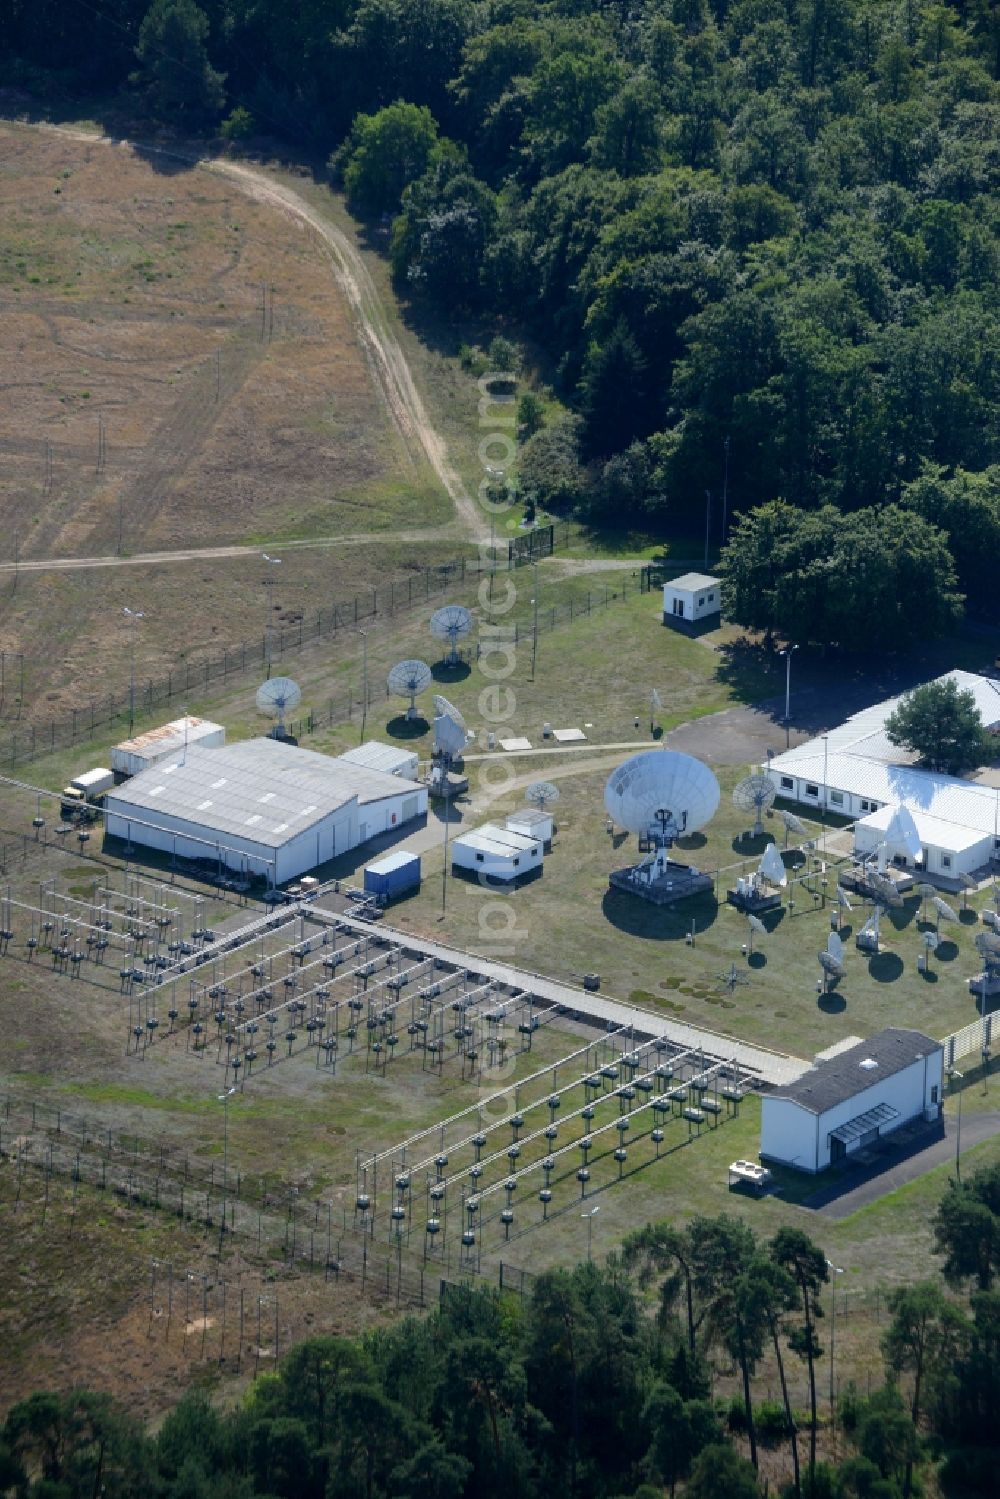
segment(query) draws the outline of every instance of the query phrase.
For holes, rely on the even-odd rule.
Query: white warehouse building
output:
[[[943,1048],[941,1043],[913,1030],[890,1028],[819,1061],[795,1082],[763,1097],[760,1158],[815,1174],[861,1149],[870,1147],[893,1130],[918,1119],[932,1121],[940,1116],[943,1080]]]
[[[212,859],[236,871],[280,885],[372,838],[427,814],[427,787],[412,781],[268,738],[258,738],[215,749],[187,748],[114,789],[106,799],[105,825],[107,834],[185,859]]]
[[[908,764],[907,754],[888,740],[884,724],[901,699],[895,697],[860,711],[837,728],[771,759],[767,770],[779,797],[855,820],[855,853],[869,854],[881,841],[896,806],[905,806],[914,819],[923,849],[921,869],[941,879],[958,881],[959,876],[984,869],[1000,857],[1000,789]],[[947,674],[962,690],[971,690],[985,727],[994,734],[1000,734],[1000,681],[959,670]]]

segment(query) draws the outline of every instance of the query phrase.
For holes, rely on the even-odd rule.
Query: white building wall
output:
[[[540,847],[528,850],[504,849],[497,847],[482,849],[458,840],[451,845],[452,866],[503,881],[511,881],[542,866],[542,855]]]
[[[835,1129],[882,1103],[898,1109],[898,1117],[879,1131],[881,1136],[922,1115],[928,1109],[939,1109],[942,1101],[943,1049],[939,1050],[888,1077],[879,1079],[869,1087],[818,1116],[791,1101],[765,1096],[762,1103],[761,1155],[804,1170],[823,1170],[831,1163],[830,1133]]]

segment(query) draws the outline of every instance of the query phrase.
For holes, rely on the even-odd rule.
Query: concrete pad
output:
[[[553,729],[552,736],[557,743],[570,743],[585,742],[587,738],[586,734],[581,730],[577,728],[569,729]]]
[[[532,747],[531,743],[527,738],[521,737],[515,738],[505,738],[499,740],[500,747],[504,750],[509,752],[530,750]]]

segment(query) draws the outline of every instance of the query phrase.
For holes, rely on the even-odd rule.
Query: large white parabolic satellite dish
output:
[[[608,814],[616,825],[663,845],[710,822],[720,804],[720,788],[715,776],[701,761],[680,752],[653,750],[634,755],[616,768],[606,783],[604,801]]]

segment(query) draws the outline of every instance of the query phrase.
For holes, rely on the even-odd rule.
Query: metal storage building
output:
[[[542,867],[543,849],[540,839],[492,824],[487,824],[453,839],[451,846],[452,867],[504,881],[512,881]]]
[[[411,749],[372,740],[344,753],[336,758],[347,764],[355,765],[393,775],[416,780],[419,761],[417,753]]]
[[[399,849],[366,866],[364,873],[364,889],[366,893],[373,894],[383,901],[390,900],[414,888],[419,888],[421,880],[421,861],[419,855]]]
[[[859,1149],[869,1147],[896,1128],[917,1119],[938,1119],[942,1102],[943,1046],[919,1031],[891,1028],[817,1063],[793,1083],[763,1096],[760,1157],[815,1174]]]
[[[111,767],[118,779],[136,775],[163,759],[194,744],[206,748],[222,746],[225,742],[225,730],[223,726],[194,716],[186,716],[145,732],[121,743],[111,750]]]
[[[195,748],[160,763],[109,793],[106,805],[106,833],[185,858],[209,858],[237,871],[280,885],[382,833],[427,813],[427,787],[268,738],[259,738],[212,750]]]

